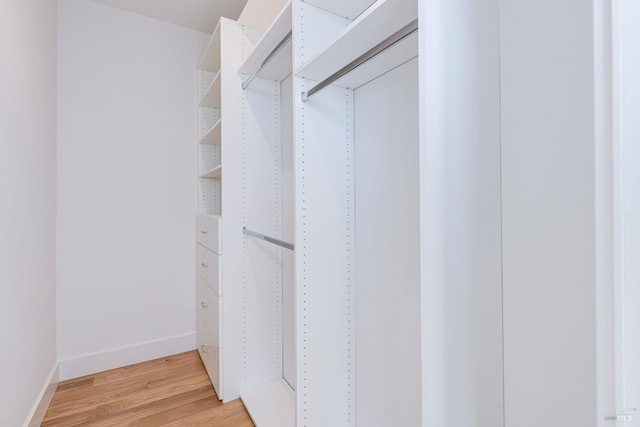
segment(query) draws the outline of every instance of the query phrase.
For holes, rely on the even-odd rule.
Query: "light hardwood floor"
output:
[[[208,377],[197,352],[193,351],[135,365],[112,370],[60,383],[46,414],[42,426],[106,426],[198,426],[221,427],[253,427],[254,425],[239,399],[223,405],[218,399]]]

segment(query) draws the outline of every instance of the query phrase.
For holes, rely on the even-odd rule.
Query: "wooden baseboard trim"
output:
[[[151,341],[143,342],[124,347],[104,351],[60,360],[60,382],[108,370],[143,362],[171,355],[195,350],[196,338],[195,332],[184,334]]]

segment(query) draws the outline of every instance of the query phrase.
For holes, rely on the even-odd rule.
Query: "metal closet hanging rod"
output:
[[[416,19],[370,49],[366,52],[333,74],[322,81],[306,92],[302,92],[302,101],[305,102],[312,96],[339,79],[396,44],[412,34],[418,30],[418,19]]]
[[[277,239],[267,236],[261,233],[256,232],[243,227],[243,234],[260,239],[265,241],[290,250],[294,251],[294,244],[290,243]]]
[[[247,88],[251,83],[262,71],[278,54],[289,42],[292,38],[292,29],[288,33],[278,44],[265,59],[258,68],[251,73],[247,79],[243,81],[242,86],[243,90]]]

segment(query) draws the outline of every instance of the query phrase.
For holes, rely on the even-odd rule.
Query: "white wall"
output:
[[[498,0],[422,0],[420,4],[420,79],[421,102],[420,156],[421,228],[423,425],[449,427],[499,427],[503,425],[500,189],[499,28]]]
[[[0,354],[0,426],[20,426],[28,421],[55,370],[56,364],[56,154],[56,2],[48,0],[9,0],[0,2],[0,167],[0,339],[3,348]]]
[[[195,259],[194,237],[196,205],[196,67],[209,35],[84,0],[60,0],[58,9],[59,71],[58,90],[58,312],[59,354],[63,379],[195,348],[195,313],[194,295]]]
[[[594,426],[596,417],[596,311],[595,307],[596,281],[595,154],[596,150],[594,90],[594,8],[592,3],[581,0],[512,0],[501,2],[501,65],[503,229],[505,425],[522,427],[557,426]]]

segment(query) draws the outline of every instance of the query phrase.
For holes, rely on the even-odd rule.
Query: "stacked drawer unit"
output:
[[[221,259],[222,255],[221,248],[221,217],[217,215],[198,215],[196,222],[197,233],[196,242],[197,276],[196,280],[197,310],[197,323],[196,327],[197,337],[197,347],[201,358],[219,399],[223,399],[223,392],[221,388],[222,356],[222,329],[221,312],[222,302]]]

